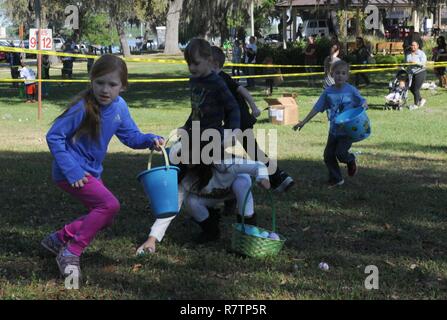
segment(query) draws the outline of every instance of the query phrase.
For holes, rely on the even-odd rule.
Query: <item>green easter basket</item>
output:
[[[286,239],[282,236],[278,234],[280,239],[276,240],[268,238],[264,238],[251,235],[245,233],[244,215],[242,215],[242,223],[236,223],[232,225],[233,230],[232,235],[231,247],[233,251],[249,257],[259,258],[277,255],[282,248]],[[276,224],[274,203],[270,191],[269,194],[272,210],[272,231],[257,227],[262,233],[264,231],[269,232],[276,232]],[[251,191],[251,187],[247,193],[244,200],[243,211],[245,214],[246,205],[248,197]]]

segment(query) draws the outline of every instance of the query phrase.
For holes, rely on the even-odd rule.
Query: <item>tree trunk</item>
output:
[[[296,18],[296,14],[295,7],[292,7],[291,10],[292,28],[292,41],[295,41],[297,37],[297,33]]]
[[[149,39],[149,35],[151,34],[155,36],[155,37],[157,36],[157,32],[156,28],[157,24],[156,21],[151,20],[145,23],[145,25],[144,38],[143,43],[147,44],[149,40],[153,40],[152,41],[155,39]]]
[[[287,18],[286,9],[283,9],[282,16],[282,23],[283,21],[282,27],[283,45],[283,49],[287,49]]]
[[[220,45],[222,48],[224,44],[227,39],[229,39],[229,35],[228,28],[227,26],[222,26],[220,33],[221,34]]]
[[[417,9],[418,8],[415,8],[412,13],[412,24],[414,27],[414,32],[419,32],[420,30],[419,17],[419,13]]]
[[[437,28],[440,29],[442,24],[441,25],[442,17],[442,5],[443,4],[439,3],[437,5],[437,10],[436,14],[437,20],[436,18]]]
[[[357,37],[362,36],[362,25],[361,27],[362,20],[360,16],[360,8],[357,8],[356,11],[355,19],[356,27],[356,35]]]
[[[122,22],[116,22],[116,26],[117,30],[120,40],[120,42],[124,57],[128,57],[131,56],[130,49],[127,40],[124,27],[124,23]]]
[[[166,33],[166,37],[164,53],[167,54],[177,54],[181,52],[178,46],[179,40],[179,24],[180,16],[183,5],[184,0],[169,0],[169,9],[167,15]]]
[[[48,27],[47,12],[48,12],[47,7],[43,4],[41,4],[41,27],[42,29],[46,29]]]

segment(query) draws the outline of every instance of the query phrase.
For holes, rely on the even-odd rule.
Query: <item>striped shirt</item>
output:
[[[228,88],[223,79],[213,72],[209,75],[202,78],[190,78],[191,100],[191,104],[192,110],[190,115],[184,126],[185,129],[192,129],[192,121],[200,121],[201,132],[206,129],[215,128],[223,135],[224,121],[229,124],[229,128],[234,130],[240,127],[240,112],[238,103]]]

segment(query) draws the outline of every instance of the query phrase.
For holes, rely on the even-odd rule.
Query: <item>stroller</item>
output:
[[[390,81],[389,86],[389,94],[384,98],[386,99],[385,106],[385,110],[402,110],[406,106],[408,94],[408,91],[412,84],[412,80],[413,78],[412,73],[404,68],[402,68],[397,72],[394,80]]]

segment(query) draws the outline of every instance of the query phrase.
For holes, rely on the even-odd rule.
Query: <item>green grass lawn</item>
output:
[[[218,243],[197,247],[193,241],[200,229],[182,214],[176,219],[154,255],[135,257],[135,249],[145,239],[153,220],[144,193],[135,176],[146,168],[148,151],[134,151],[113,140],[104,164],[103,180],[121,201],[122,209],[113,226],[100,234],[82,257],[83,284],[80,290],[65,290],[54,259],[40,247],[40,240],[47,234],[83,213],[83,207],[56,187],[51,180],[51,157],[46,144],[45,135],[52,121],[72,97],[83,88],[82,84],[51,85],[49,98],[43,102],[43,120],[37,121],[37,104],[25,104],[10,84],[0,83],[0,163],[1,167],[0,260],[0,299],[447,299],[447,155],[447,91],[439,89],[435,92],[423,91],[423,95],[428,101],[424,108],[412,111],[385,111],[381,109],[393,72],[372,75],[373,86],[360,89],[371,106],[369,111],[373,132],[371,138],[353,145],[352,150],[358,153],[359,175],[347,180],[344,186],[335,190],[328,190],[325,185],[326,171],[322,158],[328,127],[325,114],[319,115],[299,133],[293,132],[290,126],[274,126],[269,124],[266,110],[261,116],[257,128],[278,130],[278,158],[280,166],[295,178],[296,186],[286,194],[274,196],[278,229],[288,240],[278,257],[261,260],[240,257],[229,253],[232,217],[224,216],[221,225],[223,237]],[[184,123],[190,109],[187,83],[160,83],[156,84],[132,84],[124,95],[141,130],[164,135]],[[273,94],[296,93],[301,119],[305,116],[321,93],[322,89],[308,87],[305,78],[286,78],[286,82]],[[129,63],[130,79],[187,76],[186,66]],[[270,204],[265,192],[256,188],[255,203],[261,226],[270,227]],[[379,268],[379,290],[365,290],[365,268],[370,264]],[[265,109],[263,86],[259,86],[252,92],[259,106]],[[75,63],[76,78],[86,78],[85,63]],[[317,265],[324,260],[331,268],[326,272],[320,270]],[[8,69],[1,69],[0,77],[9,77]],[[59,70],[53,70],[53,78],[58,78]]]

